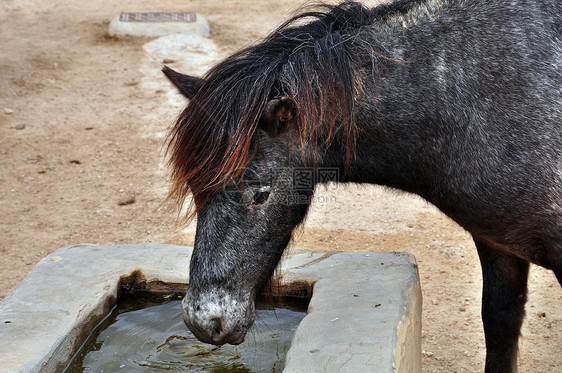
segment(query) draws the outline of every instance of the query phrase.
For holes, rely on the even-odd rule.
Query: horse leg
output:
[[[553,250],[550,259],[549,266],[553,271],[555,274],[560,285],[562,286],[562,238],[557,241],[558,242],[558,246],[553,246],[557,248],[557,250]]]
[[[555,270],[554,271],[555,274],[557,278],[560,285],[562,286],[562,267],[560,268],[559,268]]]
[[[485,372],[489,373],[496,372],[517,372],[517,354],[520,331],[525,312],[529,263],[523,260],[503,254],[481,242],[475,239],[483,273],[482,319],[483,319],[486,345],[487,350]]]

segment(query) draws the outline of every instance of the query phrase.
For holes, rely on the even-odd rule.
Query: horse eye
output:
[[[258,206],[266,202],[270,194],[270,192],[268,191],[258,191],[260,192],[256,192],[253,197],[251,203],[251,205],[256,206]]]

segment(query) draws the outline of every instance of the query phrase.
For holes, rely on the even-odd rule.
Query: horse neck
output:
[[[469,203],[478,203],[476,190],[485,186],[484,180],[516,180],[514,173],[523,181],[531,174],[538,176],[533,165],[541,163],[540,152],[547,153],[560,142],[553,137],[545,138],[539,131],[548,129],[555,134],[559,125],[549,110],[552,95],[557,93],[533,77],[538,68],[543,75],[557,79],[556,60],[555,30],[544,25],[541,20],[521,21],[525,14],[539,13],[541,5],[556,9],[556,2],[520,0],[514,3],[494,1],[487,2],[449,1],[450,8],[440,8],[439,18],[426,17],[406,25],[383,23],[362,34],[363,39],[354,41],[360,51],[357,63],[362,69],[363,87],[355,102],[354,121],[358,129],[353,158],[346,164],[344,146],[332,146],[325,158],[325,165],[338,165],[347,181],[380,184],[418,194],[443,209]],[[509,166],[514,159],[525,160],[516,166]],[[364,52],[369,44],[373,49],[371,54]],[[468,196],[474,196],[473,201],[461,202]],[[530,120],[539,124],[532,126],[526,125]],[[526,13],[523,7],[535,8]],[[537,65],[538,57],[546,62]],[[533,141],[541,137],[541,145]],[[512,134],[518,134],[515,142]]]
[[[453,165],[447,155],[459,151],[454,145],[463,143],[463,136],[469,136],[459,119],[466,115],[462,108],[451,104],[452,97],[442,94],[449,77],[440,70],[464,67],[449,65],[442,60],[443,52],[455,47],[454,38],[438,30],[444,25],[458,23],[462,25],[464,20],[474,16],[463,9],[468,2],[464,0],[428,0],[416,2],[408,12],[390,16],[366,30],[362,29],[354,43],[361,52],[357,54],[363,59],[356,62],[362,71],[362,88],[355,105],[354,119],[358,129],[353,158],[346,160],[344,146],[336,142],[326,153],[323,166],[337,166],[346,181],[384,185],[414,193],[431,200],[437,189],[447,188],[446,181],[447,172]],[[473,10],[478,0],[470,3]],[[486,2],[481,3],[484,13]]]

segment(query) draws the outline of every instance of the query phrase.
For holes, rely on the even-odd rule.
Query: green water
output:
[[[96,336],[90,344],[86,346],[67,369],[65,373],[90,372],[156,372],[169,371],[202,372],[282,372],[284,365],[284,359],[294,333],[299,323],[306,314],[306,304],[285,301],[282,308],[276,308],[275,312],[267,309],[258,309],[256,321],[247,336],[245,342],[238,346],[226,345],[218,347],[199,342],[184,325],[181,314],[181,305],[179,299],[164,304],[147,301],[129,300],[120,304],[104,324],[109,325]]]

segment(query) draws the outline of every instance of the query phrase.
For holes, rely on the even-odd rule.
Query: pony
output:
[[[529,262],[551,269],[562,283],[562,2],[556,0],[401,0],[371,8],[356,2],[320,6],[291,18],[259,43],[246,48],[220,62],[202,78],[185,75],[164,66],[163,72],[190,101],[170,130],[167,149],[172,181],[169,197],[181,206],[191,193],[193,200],[188,218],[197,215],[196,238],[191,262],[189,288],[182,304],[184,322],[201,341],[218,345],[241,343],[254,320],[256,296],[273,273],[295,229],[304,220],[322,169],[336,169],[336,182],[377,184],[422,196],[473,235],[483,271],[482,313],[486,345],[486,372],[515,372],[518,340],[525,311]],[[314,170],[306,188],[297,187],[302,168]]]

